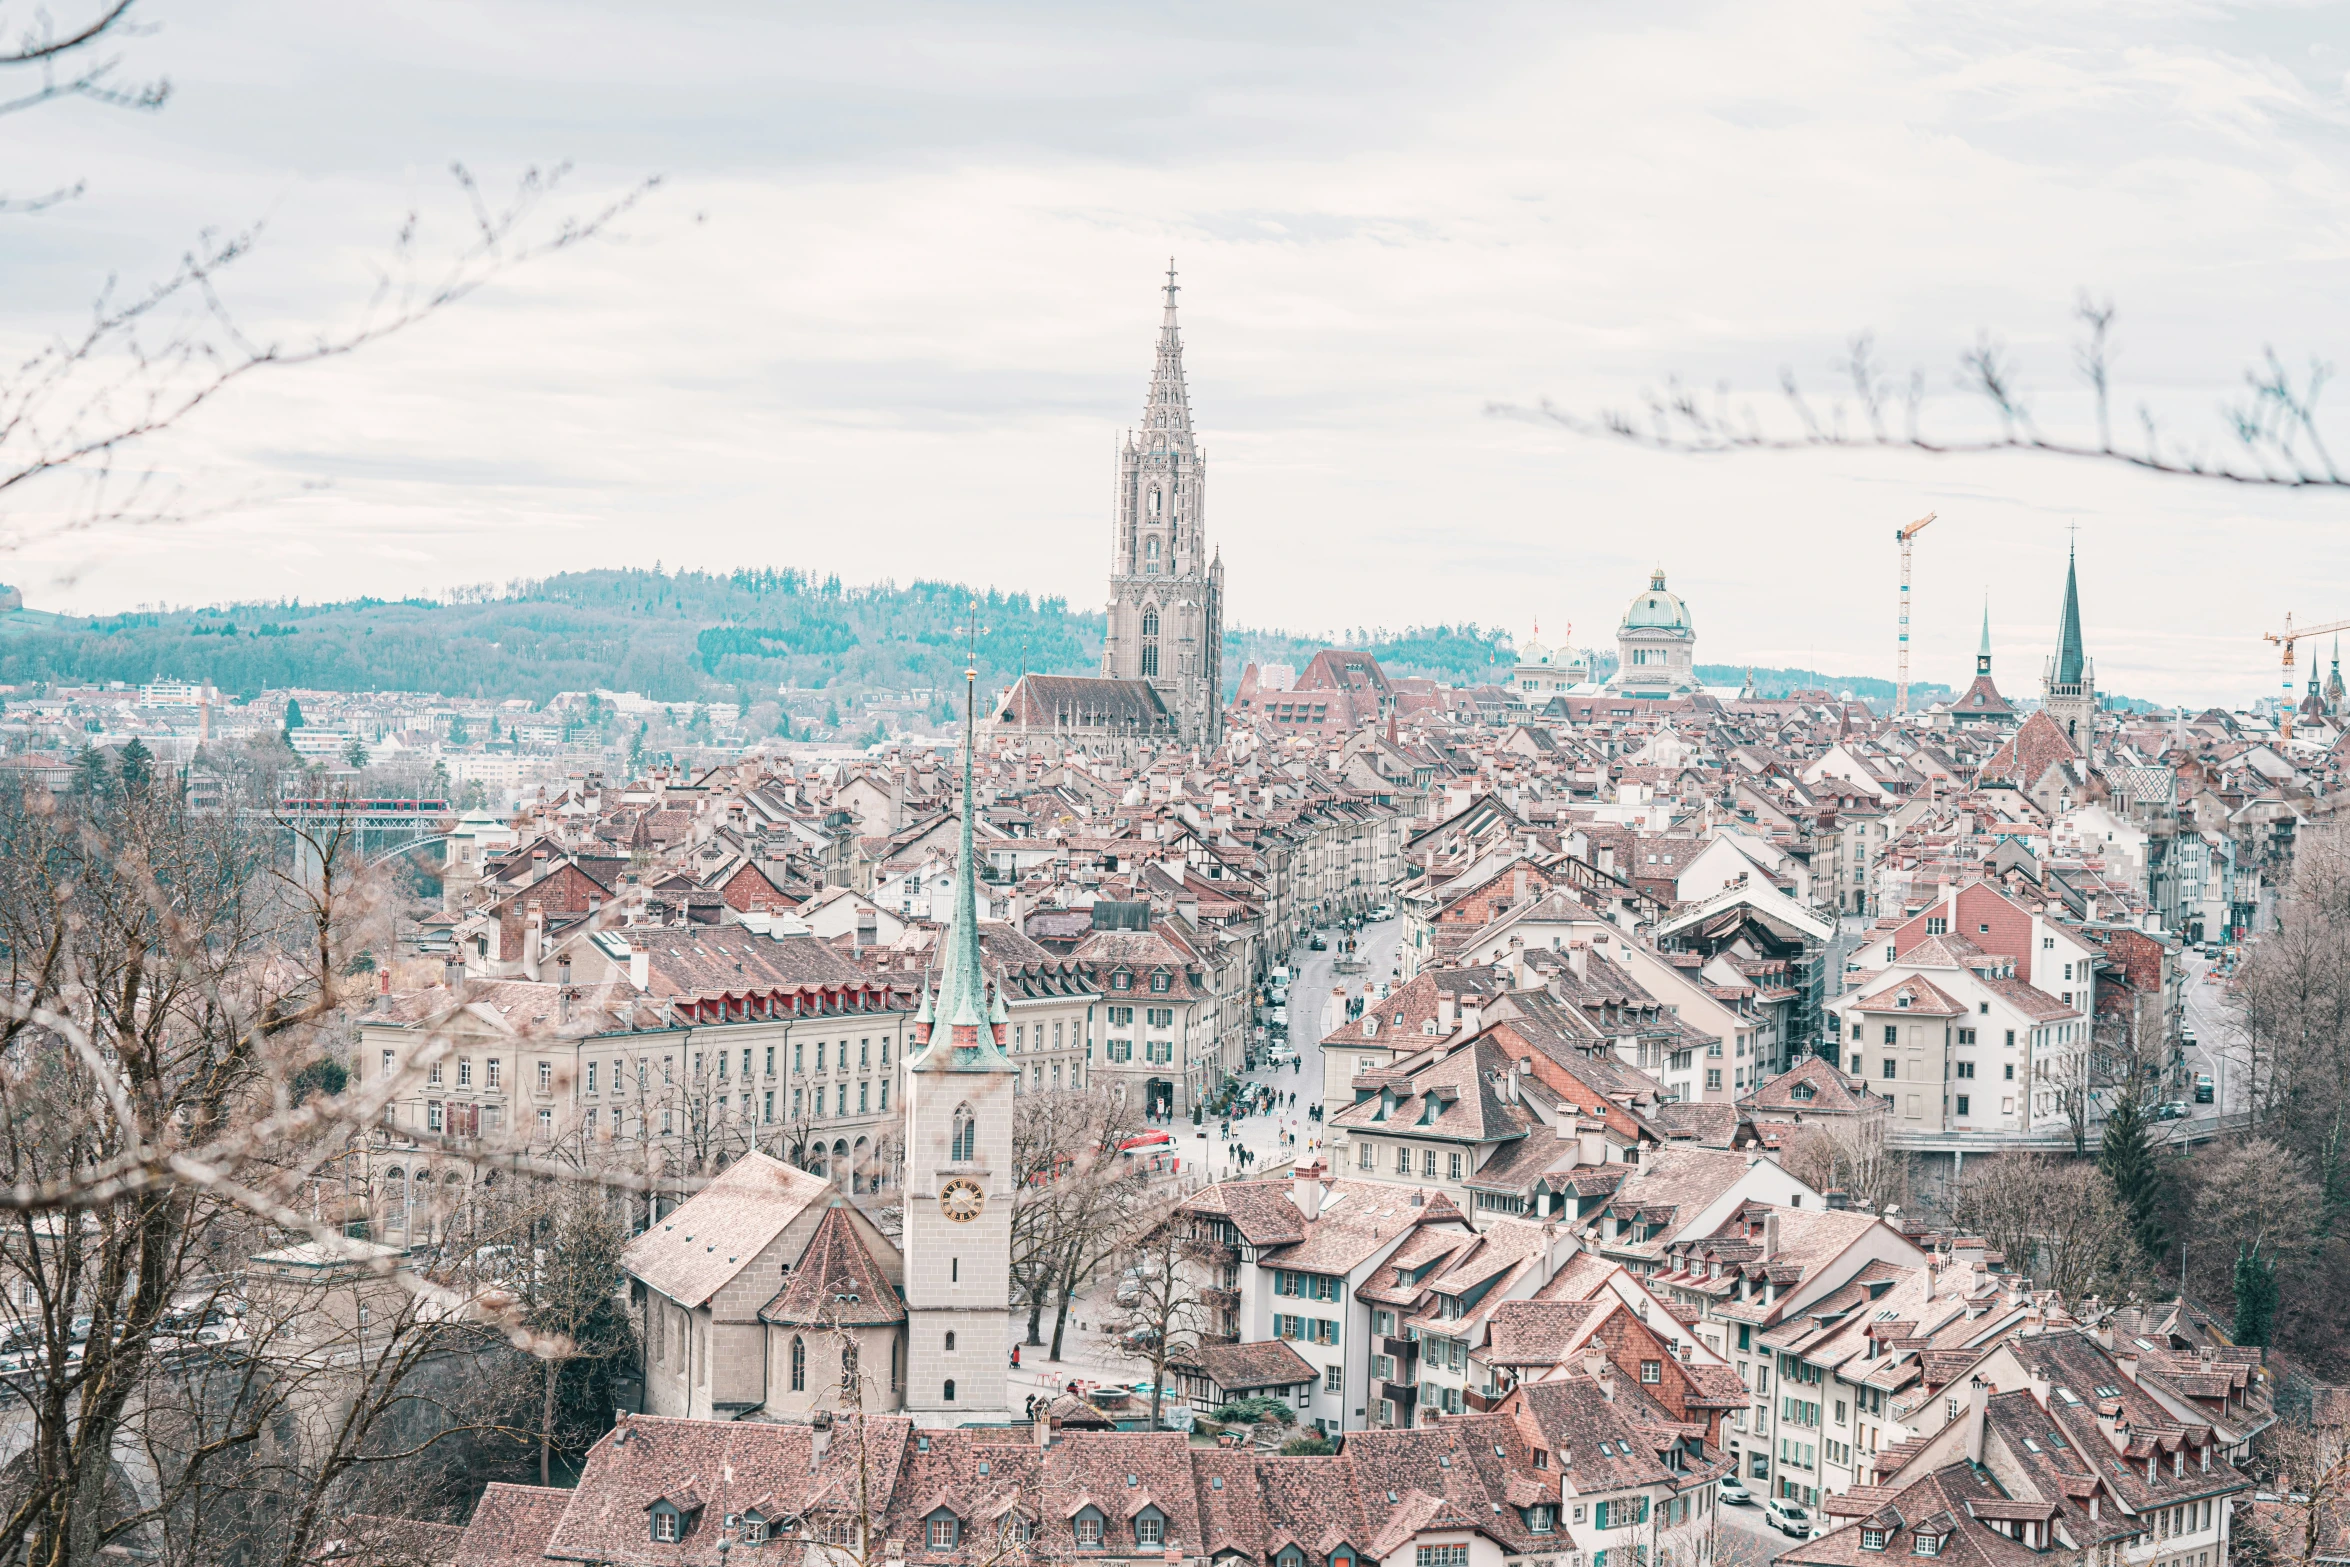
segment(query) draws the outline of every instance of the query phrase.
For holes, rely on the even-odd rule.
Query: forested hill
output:
[[[235,696],[288,687],[422,692],[542,702],[561,690],[630,689],[660,700],[768,695],[780,685],[860,691],[952,686],[963,666],[975,592],[961,585],[929,581],[856,587],[790,570],[744,570],[725,575],[614,570],[577,572],[429,600],[261,603],[84,618],[24,610],[0,615],[0,683],[207,680]],[[1060,600],[988,591],[977,595],[978,662],[983,682],[998,690],[1020,672],[1089,673],[1098,670],[1105,618]],[[1461,681],[1489,678],[1506,647],[1500,636],[1468,625],[1371,634],[1364,639],[1392,670]],[[1234,631],[1226,635],[1227,691],[1244,657],[1303,665],[1322,642],[1280,633]]]

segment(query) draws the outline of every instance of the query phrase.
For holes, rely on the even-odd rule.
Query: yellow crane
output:
[[[1896,537],[1900,547],[1900,575],[1896,717],[1908,714],[1910,634],[1911,614],[1912,547],[1915,536],[1936,519],[1937,513],[1930,513],[1897,531]]]
[[[2350,630],[2350,620],[2340,620],[2313,626],[2295,627],[2288,612],[2283,632],[2263,634],[2263,640],[2282,646],[2282,705],[2279,721],[2280,738],[2289,742],[2293,735],[2293,718],[2296,707],[2294,672],[2296,660],[2295,644],[2299,638]]]

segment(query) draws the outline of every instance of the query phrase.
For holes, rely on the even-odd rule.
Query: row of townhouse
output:
[[[1622,1376],[1578,1373],[1518,1389],[1506,1410],[1445,1419],[1437,1428],[1353,1433],[1335,1455],[1299,1458],[1193,1446],[1180,1433],[1125,1433],[1064,1427],[1042,1411],[1031,1428],[923,1429],[907,1418],[842,1408],[808,1424],[628,1417],[589,1450],[574,1488],[490,1485],[464,1528],[439,1544],[445,1559],[470,1562],[724,1562],[732,1554],[854,1559],[884,1567],[917,1567],[1023,1558],[1314,1567],[1713,1567],[1716,1485],[1724,1469],[1702,1423],[1679,1420],[1672,1405]]]
[[[555,982],[493,979],[391,992],[356,1020],[359,1085],[388,1099],[370,1160],[385,1235],[419,1239],[441,1209],[425,1195],[449,1180],[431,1150],[444,1137],[543,1149],[568,1146],[591,1158],[637,1163],[684,1178],[757,1147],[856,1191],[880,1190],[896,1180],[906,1049],[921,970],[863,966],[811,936],[730,926],[630,927],[584,936],[550,964]],[[981,939],[1008,1009],[1007,1045],[1025,1094],[1097,1087],[1143,1093],[1154,1034],[1172,1040],[1189,1022],[1154,1031],[1155,1011],[1117,1026],[1122,1055],[1143,1054],[1136,1066],[1107,1062],[1113,1013],[1101,981],[1121,979],[1138,1002],[1151,994],[1152,972],[1136,964],[1109,970],[1058,958],[1006,927],[987,928]]]
[[[1738,1405],[1729,1364],[1622,1265],[1592,1251],[1570,1223],[1511,1218],[1474,1228],[1450,1199],[1423,1187],[1347,1179],[1310,1162],[1285,1180],[1218,1182],[1187,1198],[1180,1212],[1204,1248],[1201,1283],[1214,1318],[1199,1360],[1181,1365],[1186,1393],[1203,1412],[1242,1391],[1276,1391],[1295,1400],[1301,1422],[1329,1432],[1415,1425],[1441,1414],[1487,1410],[1534,1364],[1489,1353],[1493,1313],[1513,1301],[1568,1307],[1582,1330],[1557,1353],[1562,1366],[1599,1333],[1627,1356],[1633,1336],[1644,1349],[1624,1363],[1653,1387],[1658,1380],[1634,1363],[1669,1358],[1681,1367],[1674,1385],[1698,1375],[1724,1410]],[[1621,1308],[1625,1324],[1607,1329],[1608,1313]],[[1522,1334],[1506,1343],[1522,1350],[1529,1340]]]
[[[2136,1344],[2078,1326],[2020,1332],[1967,1359],[1964,1382],[1952,1381],[1928,1433],[1879,1452],[1864,1481],[1828,1498],[1822,1507],[1838,1527],[1781,1553],[1782,1562],[1859,1567],[1875,1556],[1951,1555],[2005,1561],[2059,1554],[2092,1567],[2220,1567],[2229,1560],[2237,1513],[2251,1489],[2236,1436],[2246,1424],[2244,1393],[2257,1375],[2256,1351],[2198,1357]]]

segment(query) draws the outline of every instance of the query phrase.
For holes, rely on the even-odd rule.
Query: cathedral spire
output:
[[[1175,297],[1181,288],[1175,281],[1177,274],[1171,256],[1165,285],[1162,327],[1155,358],[1152,382],[1144,416],[1145,444],[1150,444],[1151,433],[1164,431],[1188,445],[1191,428]]]
[[[2077,586],[2077,548],[2068,552],[2068,570],[2059,633],[2055,678],[2059,686],[2076,687],[2083,683],[2085,664]]]
[[[1977,658],[1977,675],[1990,675],[1992,654],[1988,614],[1988,595],[1985,591],[1981,637]]]

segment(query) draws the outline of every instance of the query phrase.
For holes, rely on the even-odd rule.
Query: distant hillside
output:
[[[448,601],[363,599],[337,604],[264,603],[68,620],[26,612],[0,618],[0,680],[77,682],[206,679],[239,696],[284,687],[418,692],[543,702],[558,691],[607,687],[674,701],[780,686],[903,689],[952,683],[963,665],[972,591],[946,582],[850,587],[794,571],[740,571],[727,575],[626,571],[579,572],[456,594]],[[977,654],[983,677],[997,680],[1021,667],[1074,672],[1098,665],[1102,617],[1071,612],[1062,600],[989,592],[979,597]]]
[[[283,688],[398,691],[542,703],[559,691],[610,688],[667,700],[763,698],[782,686],[842,693],[953,688],[962,670],[975,590],[940,581],[853,586],[791,570],[742,570],[727,574],[601,569],[457,592],[442,600],[256,603],[83,618],[30,609],[0,612],[0,683],[208,680],[237,697]],[[1073,610],[1064,600],[990,590],[977,594],[977,663],[985,689],[1000,690],[1021,672],[1097,672],[1105,628],[1101,612]],[[1467,684],[1498,678],[1514,657],[1507,634],[1468,624],[1345,632],[1341,645],[1369,648],[1390,673]],[[1247,661],[1305,666],[1327,640],[1279,631],[1235,629],[1225,635],[1225,690],[1233,690]],[[1765,693],[1819,687],[1881,701],[1891,696],[1890,682],[1793,670],[1756,670]],[[1701,666],[1708,684],[1739,684],[1744,666]],[[1946,687],[1918,685],[1928,700],[1950,695]]]

